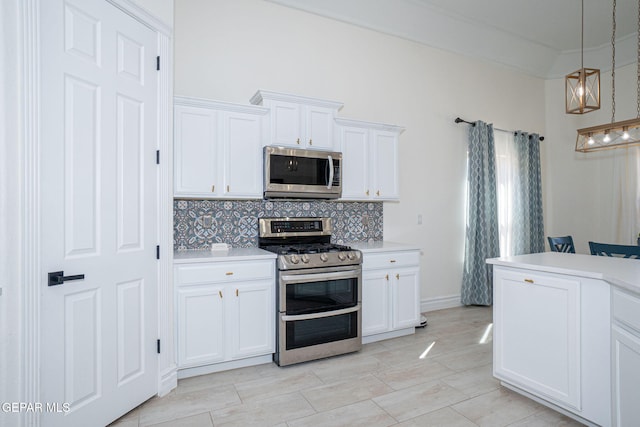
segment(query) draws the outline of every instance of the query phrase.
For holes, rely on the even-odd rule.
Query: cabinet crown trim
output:
[[[401,126],[389,124],[372,122],[365,121],[352,119],[342,118],[335,118],[335,123],[342,126],[358,127],[362,128],[395,132],[399,134],[404,132],[405,128]]]
[[[237,104],[220,101],[201,98],[178,96],[174,96],[174,106],[181,106],[196,107],[212,109],[221,109],[227,111],[263,115],[267,115],[270,110],[265,107],[250,105]]]
[[[262,90],[258,90],[250,100],[250,103],[256,105],[261,105],[264,100],[271,100],[289,102],[328,108],[339,110],[345,105],[341,102],[308,97],[297,95],[275,92]]]

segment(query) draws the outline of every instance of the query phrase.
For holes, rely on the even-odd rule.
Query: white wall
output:
[[[385,203],[385,239],[419,245],[423,248],[422,267],[423,275],[422,300],[459,294],[461,280],[464,233],[464,199],[467,125],[454,125],[453,120],[458,115],[468,120],[482,119],[505,129],[544,132],[544,81],[524,76],[509,70],[347,24],[259,0],[181,0],[175,3],[175,94],[246,103],[258,89],[279,91],[345,102],[339,116],[401,125],[407,127],[400,140],[400,173],[401,203]],[[425,216],[423,225],[417,225],[417,214]]]
[[[611,122],[611,76],[610,71],[601,71],[601,109],[584,115],[565,115],[564,92],[564,79],[548,80],[545,85],[546,101],[546,132],[549,140],[543,161],[546,166],[545,182],[547,190],[545,194],[545,205],[546,233],[553,236],[572,235],[578,253],[589,253],[588,241],[616,242],[614,198],[614,157],[623,154],[624,149],[608,150],[599,152],[579,153],[574,151],[577,133],[577,129]],[[637,118],[636,103],[636,64],[616,69],[616,121]]]

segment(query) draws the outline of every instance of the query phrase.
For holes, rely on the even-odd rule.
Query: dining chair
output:
[[[640,246],[632,245],[626,245],[610,244],[591,242],[590,240],[589,244],[590,250],[592,255],[616,257],[636,259],[640,259]]]
[[[551,251],[558,252],[571,253],[575,253],[575,249],[573,241],[572,236],[565,236],[561,237],[548,237],[549,244]]]

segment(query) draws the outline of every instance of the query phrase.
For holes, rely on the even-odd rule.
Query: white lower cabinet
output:
[[[505,383],[540,399],[583,420],[587,420],[602,425],[610,425],[609,399],[609,388],[610,376],[604,366],[609,366],[609,295],[608,285],[601,281],[571,276],[494,266],[494,322],[493,337],[494,347],[493,362],[494,376]]]
[[[364,342],[370,342],[407,333],[412,333],[420,321],[420,283],[419,250],[411,251],[392,251],[380,253],[368,253],[363,251],[362,317],[362,333]]]
[[[275,306],[274,275],[275,269],[273,261],[246,261],[230,263],[204,263],[182,264],[175,267],[177,314],[177,329],[178,368],[182,369],[242,359],[256,356],[269,355],[275,351]]]
[[[640,295],[631,294],[614,287],[612,293],[613,318],[612,329],[612,402],[613,424],[620,427],[638,425],[640,419]]]

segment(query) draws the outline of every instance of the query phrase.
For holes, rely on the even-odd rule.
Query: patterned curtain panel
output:
[[[516,132],[515,143],[518,160],[519,183],[516,187],[513,195],[514,205],[513,231],[512,241],[515,255],[534,253],[545,251],[543,220],[540,156],[540,142],[538,134],[529,134],[521,132]]]
[[[461,302],[465,305],[492,305],[493,280],[491,266],[486,263],[486,258],[499,257],[499,240],[495,165],[495,154],[493,126],[477,120],[474,126],[470,127],[468,146],[468,191],[467,226],[465,240],[465,253],[463,277],[461,293]]]

